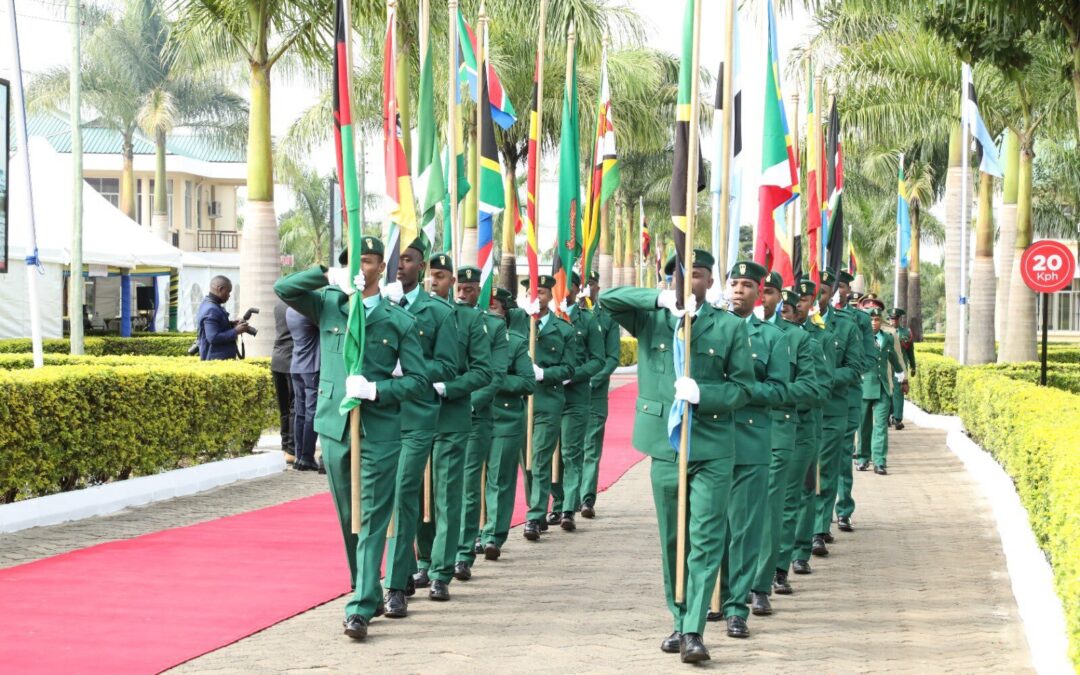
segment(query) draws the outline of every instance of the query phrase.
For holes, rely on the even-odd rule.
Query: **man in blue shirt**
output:
[[[226,276],[216,276],[211,280],[209,292],[199,308],[196,321],[198,336],[200,360],[224,360],[238,358],[238,352],[236,341],[238,335],[249,332],[248,323],[243,321],[231,321],[223,305],[229,300],[232,290],[232,282]]]

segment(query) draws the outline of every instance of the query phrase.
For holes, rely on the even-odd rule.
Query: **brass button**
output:
[[[332,330],[332,332],[336,333],[339,332],[339,328],[338,327],[334,327]]]
[[[718,415],[714,414],[713,417],[713,419],[718,419]]]
[[[756,353],[752,353],[752,358],[757,358],[757,354]]]
[[[424,331],[422,330],[420,330],[419,333],[420,336],[423,336],[424,335]]]
[[[790,418],[790,414],[785,414],[785,419],[789,419]]]
[[[665,344],[661,343],[660,345],[660,349],[664,349],[665,348]]]
[[[509,403],[504,403],[504,407],[509,407]]]
[[[647,405],[643,405],[643,410],[648,410],[648,405],[646,404]]]
[[[748,423],[752,425],[753,424],[753,420],[749,418]]]
[[[708,352],[710,355],[715,354],[715,350],[712,348],[710,348],[709,347]]]
[[[382,342],[384,345],[389,343],[387,339],[383,339]]]

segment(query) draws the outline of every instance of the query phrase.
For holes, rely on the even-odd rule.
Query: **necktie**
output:
[[[406,308],[408,304],[408,300],[407,298],[403,296],[399,302],[399,304],[402,308]]]

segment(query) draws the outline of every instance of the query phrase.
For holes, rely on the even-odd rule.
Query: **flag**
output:
[[[349,257],[349,284],[360,272],[360,256],[362,233],[361,213],[351,115],[349,66],[347,52],[350,35],[346,21],[343,0],[336,0],[335,38],[332,99],[333,103],[334,133],[338,178],[345,210],[344,222],[347,229]],[[347,376],[361,374],[365,326],[365,313],[359,293],[354,293],[350,298],[343,357]],[[342,415],[358,405],[358,399],[345,397],[339,407]]]
[[[785,286],[794,283],[792,264],[791,238],[782,217],[777,227],[776,211],[793,200],[799,191],[797,169],[780,84],[778,51],[775,20],[772,1],[768,1],[767,6],[769,37],[769,61],[766,67],[762,149],[762,171],[759,189],[759,208],[757,232],[753,259],[768,270],[780,272]]]
[[[581,189],[579,171],[579,136],[576,59],[576,48],[572,48],[570,75],[565,85],[562,109],[559,162],[558,209],[556,255],[553,261],[553,275],[557,279],[553,295],[557,304],[567,297],[570,274],[581,251],[580,210]]]
[[[646,218],[645,217],[643,206],[643,198],[639,196],[640,231],[641,233],[641,260],[643,264],[647,259],[650,253],[651,239]]]
[[[486,309],[490,306],[492,287],[493,257],[493,217],[505,207],[504,191],[493,124],[491,107],[482,105],[480,109],[480,142],[478,190],[478,216],[477,264],[481,271],[481,285],[478,306]],[[481,102],[487,95],[486,77],[481,74],[480,81]]]
[[[977,151],[981,153],[980,171],[1001,178],[1003,174],[999,150],[988,130],[980,114],[970,65],[965,63],[962,67],[962,76],[964,84],[964,104],[963,119],[968,131],[972,134],[976,144]]]
[[[674,401],[670,407],[667,422],[667,428],[669,444],[678,454],[680,450],[682,425],[686,409],[687,401],[679,399]],[[685,328],[682,322],[678,322],[676,326],[672,340],[673,366],[676,377],[681,377],[685,370],[686,349]],[[687,438],[691,438],[692,422],[692,415],[687,417]],[[687,455],[690,456],[688,441]]]
[[[437,141],[437,129],[434,114],[434,92],[432,59],[431,54],[431,39],[429,34],[427,44],[422,46],[418,110],[418,143],[416,175],[421,215],[421,231],[428,249],[435,239],[437,219],[436,208],[446,195],[447,186],[444,180]]]
[[[464,147],[463,130],[461,118],[461,107],[457,106],[455,110],[455,124],[454,128],[456,153],[455,157],[457,182],[457,203],[461,202],[472,188],[468,181],[466,161],[464,154]],[[450,158],[450,149],[448,145],[444,150],[443,172],[447,179],[446,189],[443,195],[443,209],[444,229],[443,250],[452,254],[455,244],[453,240],[453,229],[451,219],[450,197],[449,190]]]
[[[540,170],[540,136],[538,102],[539,54],[535,64],[532,97],[529,114],[529,133],[527,147],[526,212],[525,224],[526,238],[526,254],[529,278],[528,296],[530,300],[535,300],[537,296],[539,269],[538,242],[538,217],[536,199]]]
[[[742,170],[741,99],[741,66],[738,11],[734,8],[732,77],[731,88],[732,92],[731,145],[729,171],[729,184],[726,197],[721,168],[725,155],[721,130],[724,98],[724,65],[721,61],[714,104],[713,128],[717,143],[712,174],[711,189],[713,201],[712,246],[715,263],[714,274],[722,280],[725,271],[730,269],[738,258],[741,215]],[[728,223],[727,260],[722,260],[720,256],[721,243],[719,230],[721,210],[723,202],[727,203]]]
[[[614,129],[611,114],[611,106],[607,66],[607,51],[605,46],[602,52],[601,67],[601,81],[595,138],[593,146],[592,172],[590,172],[583,228],[583,247],[582,278],[587,279],[591,271],[593,259],[599,242],[600,228],[600,214],[604,205],[620,184],[620,177],[616,150]]]
[[[827,249],[827,266],[839,271],[843,260],[843,243],[844,239],[842,205],[843,177],[843,164],[842,145],[840,140],[839,117],[835,99],[830,109],[828,135],[826,151],[826,191],[828,198],[825,223],[827,227],[828,244]]]
[[[898,190],[897,223],[899,235],[899,244],[900,265],[901,269],[906,269],[909,264],[909,254],[911,239],[911,227],[909,205],[903,167],[903,155],[901,155],[898,173]]]
[[[692,81],[698,75],[693,72],[693,35],[696,0],[687,0],[685,7],[676,112],[674,154],[671,184],[670,209],[673,224],[672,233],[674,241],[676,261],[674,277],[674,289],[678,292],[680,305],[683,286],[683,276],[686,266],[685,256],[688,212],[695,204],[687,204],[689,158]],[[699,146],[697,192],[705,188],[705,176]]]
[[[384,58],[383,101],[383,123],[386,194],[390,202],[389,216],[390,226],[386,252],[388,257],[386,271],[387,279],[396,280],[398,257],[417,237],[417,221],[411,179],[402,141],[402,131],[396,96],[396,38],[395,34],[396,8],[391,6],[388,13]]]
[[[460,7],[457,14],[459,42],[459,81],[463,84],[467,84],[473,101],[478,101],[477,82],[477,39],[471,27],[465,20]],[[494,122],[505,130],[517,121],[516,113],[489,58],[485,57],[485,69],[487,76],[488,96]],[[461,40],[460,35],[467,35],[469,40]]]
[[[821,128],[816,105],[812,64],[807,78],[809,94],[807,106],[808,120],[806,146],[807,176],[807,203],[808,271],[810,279],[816,285],[820,283],[821,260],[822,199],[820,178],[822,174],[820,170],[821,154]]]
[[[858,274],[859,265],[854,245],[850,237],[850,227],[849,230],[849,250],[848,271],[853,277]]]

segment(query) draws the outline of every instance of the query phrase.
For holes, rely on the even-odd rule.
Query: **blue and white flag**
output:
[[[681,429],[685,411],[688,404],[686,401],[675,399],[670,409],[667,424],[669,442],[677,454],[680,450],[681,440]],[[676,379],[681,376],[685,371],[686,348],[685,341],[682,336],[684,326],[681,318],[675,328],[673,339],[673,356]],[[688,460],[690,449],[689,439],[691,431],[692,416],[688,418],[687,436],[688,440],[687,448]]]
[[[725,154],[723,145],[722,122],[724,95],[724,64],[721,63],[715,97],[712,129],[715,139],[715,154],[713,160],[710,191],[712,198],[712,251],[714,258],[714,276],[718,279],[726,279],[726,272],[733,266],[739,255],[739,239],[741,220],[742,167],[741,153],[742,147],[740,49],[738,22],[738,9],[735,8],[733,25],[732,94],[731,138],[729,188],[725,196],[721,169]],[[728,211],[728,225],[727,260],[721,260],[720,254],[719,228],[721,204],[726,201]]]
[[[962,67],[964,98],[963,123],[970,132],[982,154],[980,171],[1001,178],[1003,174],[999,149],[994,141],[985,124],[978,109],[977,97],[973,82],[971,67],[965,63]]]

